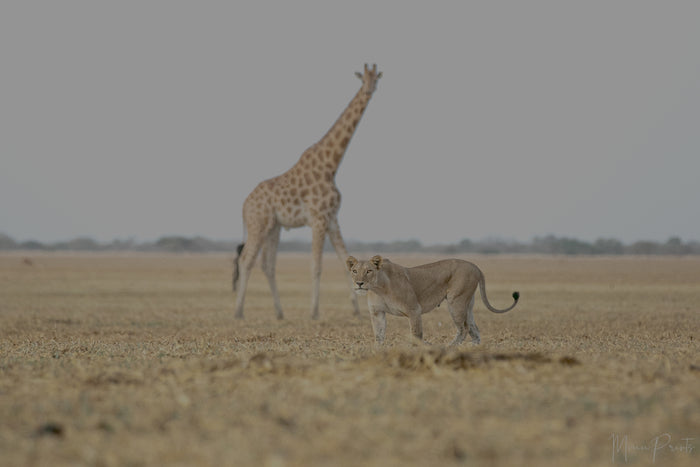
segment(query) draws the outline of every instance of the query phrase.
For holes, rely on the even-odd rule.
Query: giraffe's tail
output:
[[[236,251],[237,249],[237,254],[233,261],[232,289],[236,293],[238,283],[239,275],[239,259],[245,243],[242,243],[237,246]]]

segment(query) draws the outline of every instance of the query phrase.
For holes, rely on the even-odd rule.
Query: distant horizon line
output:
[[[425,241],[417,237],[399,237],[389,240],[365,240],[353,238],[346,238],[345,243],[384,243],[407,242],[418,242],[425,246],[444,246],[456,244],[468,239],[473,242],[498,242],[521,243],[533,242],[539,239],[554,238],[575,240],[588,243],[592,243],[602,240],[615,240],[627,245],[641,242],[664,243],[677,238],[682,242],[690,244],[700,242],[700,238],[684,238],[680,235],[669,235],[663,240],[642,237],[634,240],[622,240],[618,237],[600,235],[590,240],[573,235],[549,233],[545,234],[537,234],[525,240],[514,237],[495,235],[488,235],[477,238],[467,236],[451,241]],[[231,236],[224,238],[214,237],[201,234],[163,234],[153,237],[140,237],[136,235],[121,237],[115,237],[110,240],[100,239],[96,236],[79,234],[67,238],[48,240],[39,240],[30,236],[21,240],[0,230],[0,240],[5,237],[19,243],[35,242],[46,244],[55,244],[71,242],[77,240],[91,240],[101,244],[107,244],[121,242],[132,242],[142,244],[154,243],[165,238],[176,238],[203,239],[208,241],[225,243],[229,242],[240,243],[246,240],[238,237]],[[289,238],[282,238],[280,242],[294,243],[311,241],[310,237],[297,236]]]
[[[418,239],[386,241],[367,241],[349,240],[345,242],[348,250],[355,251],[378,251],[387,253],[420,252],[440,254],[479,253],[491,254],[512,253],[561,254],[570,255],[621,255],[638,254],[645,255],[660,254],[683,255],[700,255],[700,242],[694,240],[685,242],[679,237],[673,236],[662,242],[647,240],[639,240],[632,243],[626,243],[614,238],[599,238],[592,242],[588,242],[571,237],[558,237],[551,234],[540,237],[535,237],[529,242],[492,237],[481,240],[473,240],[466,238],[454,243],[424,244]],[[233,252],[241,240],[211,240],[203,236],[186,237],[177,235],[163,236],[154,241],[139,241],[133,238],[125,239],[116,239],[109,242],[100,242],[91,237],[84,236],[65,241],[53,242],[40,242],[35,240],[17,241],[0,231],[0,251],[24,250],[43,251],[81,251],[202,252]],[[308,252],[311,248],[311,240],[306,239],[281,240],[278,247],[280,252]],[[333,247],[327,238],[324,247],[324,251],[332,251]]]

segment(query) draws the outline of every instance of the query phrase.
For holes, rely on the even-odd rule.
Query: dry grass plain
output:
[[[266,281],[257,268],[251,281],[243,321],[233,320],[233,297],[230,291],[230,255],[201,255],[1,254],[0,259],[0,465],[46,465],[145,466],[164,465],[301,466],[312,465],[491,465],[584,466],[637,465],[696,466],[700,454],[700,257],[636,257],[604,258],[467,256],[485,271],[490,301],[499,308],[510,303],[513,289],[523,294],[518,307],[503,316],[489,313],[478,300],[475,310],[483,345],[444,349],[455,333],[446,310],[439,309],[425,316],[425,336],[433,346],[415,346],[409,341],[407,320],[388,316],[387,347],[376,350],[363,298],[363,316],[353,318],[341,263],[334,257],[324,257],[320,321],[308,320],[310,267],[307,255],[280,255],[278,277],[286,320],[275,321]],[[396,262],[412,266],[437,257],[388,255]]]

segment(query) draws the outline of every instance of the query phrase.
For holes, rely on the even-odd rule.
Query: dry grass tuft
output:
[[[477,368],[488,368],[499,362],[511,362],[515,361],[534,364],[547,364],[552,363],[552,359],[536,352],[530,353],[496,353],[474,352],[463,352],[439,347],[426,350],[411,351],[387,351],[368,359],[371,365],[386,365],[391,368],[399,368],[413,371],[422,370],[444,369],[453,370],[467,370]],[[572,357],[562,357],[562,361],[568,362]]]

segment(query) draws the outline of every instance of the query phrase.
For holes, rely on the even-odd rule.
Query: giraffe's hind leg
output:
[[[237,246],[237,251],[235,259],[233,261],[232,284],[232,291],[236,293],[238,286],[238,282],[240,275],[239,271],[240,269],[239,261],[241,253],[245,244],[246,243],[242,243]]]
[[[277,319],[284,319],[276,282],[276,258],[280,235],[280,226],[276,225],[268,234],[262,246],[262,268],[267,278],[273,298]]]
[[[256,259],[259,253],[265,238],[266,229],[261,227],[256,229],[249,229],[247,240],[238,258],[238,266],[239,274],[237,291],[235,309],[235,318],[239,319],[243,319],[243,313],[245,297],[247,289],[247,283]]]

